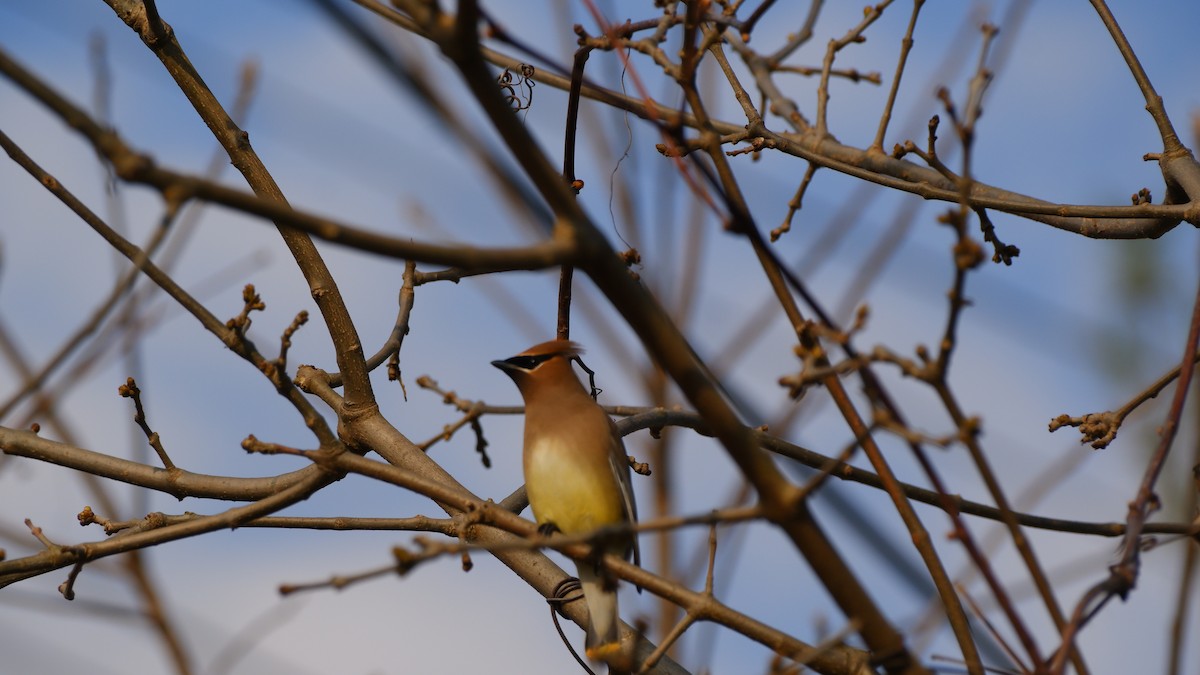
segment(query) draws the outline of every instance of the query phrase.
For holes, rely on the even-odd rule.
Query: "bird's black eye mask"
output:
[[[540,364],[556,356],[555,354],[546,354],[544,355],[518,355],[505,360],[504,362],[522,370],[531,371]]]

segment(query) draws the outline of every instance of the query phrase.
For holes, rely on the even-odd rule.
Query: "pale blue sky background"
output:
[[[1011,497],[1066,455],[1080,463],[1035,510],[1060,518],[1122,520],[1167,396],[1103,453],[1078,448],[1072,432],[1045,433],[1050,417],[1114,408],[1178,360],[1196,278],[1196,233],[1185,224],[1156,242],[1096,242],[1008,216],[994,215],[1001,237],[1023,251],[1011,268],[988,265],[972,276],[952,380],[967,411],[984,413],[985,446]],[[465,576],[452,560],[345,590],[280,601],[275,587],[386,564],[391,544],[411,541],[409,534],[240,531],[158,547],[149,557],[202,674],[257,616],[285,617],[232,673],[333,673],[574,672],[535,593],[484,554]],[[231,102],[241,61],[254,58],[263,74],[247,128],[251,141],[294,205],[383,232],[488,245],[530,242],[531,227],[506,207],[468,154],[305,1],[159,3],[198,70],[222,100]],[[973,171],[985,182],[1043,198],[1072,203],[1124,204],[1143,185],[1162,200],[1161,176],[1141,155],[1161,149],[1139,93],[1099,20],[1085,3],[1039,3],[1003,38],[1012,41],[985,104]],[[551,334],[556,275],[545,272],[422,287],[403,357],[409,402],[380,374],[375,383],[388,418],[418,441],[434,436],[455,416],[414,382],[423,373],[465,396],[505,405],[518,399],[509,382],[486,365]],[[285,457],[247,457],[238,444],[249,433],[280,443],[309,444],[302,425],[264,380],[180,312],[168,308],[142,355],[148,412],[178,464],[197,472],[267,475],[302,464]],[[91,100],[88,40],[102,34],[113,71],[112,114],[123,137],[171,168],[200,171],[215,143],[154,57],[102,2],[0,3],[0,46],[82,104]],[[112,252],[12,163],[0,160],[0,312],[34,362],[41,363],[107,292],[113,273]],[[16,672],[161,672],[168,666],[157,643],[120,614],[84,614],[85,600],[129,607],[129,591],[97,563],[82,573],[74,606],[55,595],[65,570],[0,591],[0,652]],[[221,209],[209,210],[175,275],[221,317],[239,312],[241,285],[254,282],[269,307],[255,319],[253,336],[268,353],[296,310],[314,308],[273,228]],[[723,539],[718,597],[780,628],[815,642],[819,621],[836,630],[843,620],[788,543],[766,527],[753,527],[745,537]],[[949,231],[933,222],[940,206],[923,204],[906,239],[868,295],[873,317],[860,345],[884,342],[905,352],[939,337],[949,277]],[[959,39],[960,27],[1004,16],[1011,4],[927,2],[886,145],[923,135],[937,85],[947,84],[960,102],[977,54],[977,35]],[[1095,673],[1155,672],[1166,641],[1180,550],[1175,544],[1147,554],[1138,588],[1127,603],[1110,606],[1081,636]],[[1126,1],[1112,6],[1186,142],[1191,143],[1190,115],[1200,107],[1193,45],[1200,8],[1190,3]],[[748,249],[707,224],[701,304],[688,333],[706,357],[722,352],[766,292]],[[0,128],[97,211],[104,212],[102,175],[88,146],[26,96],[0,79]],[[69,472],[23,461],[0,467],[0,533],[21,532],[28,516],[63,543],[95,539],[73,520],[89,497]],[[654,133],[632,119],[634,153],[620,168],[622,176],[675,203],[673,211],[641,205],[643,278],[667,298],[678,293],[678,251],[655,243],[679,241],[689,209],[678,185],[665,189]],[[833,83],[830,130],[844,143],[863,146],[871,140],[910,7],[898,2],[837,65],[884,72],[884,87]],[[390,331],[402,263],[321,245],[370,352]],[[131,410],[114,392],[129,370],[116,360],[76,386],[62,404],[88,448],[126,455],[142,444],[125,426]],[[434,456],[480,495],[500,499],[520,483],[518,419],[485,419],[494,468],[482,469],[468,434],[434,450]],[[827,305],[835,306],[896,211],[915,197],[883,194],[873,200],[834,253],[801,273]],[[796,368],[785,323],[775,317],[738,363],[733,380],[765,419],[792,405],[773,381]],[[1116,541],[1031,533],[1068,609],[1112,561]],[[386,516],[437,515],[431,504],[352,476],[288,513]],[[796,160],[767,154],[756,164],[743,157],[734,163],[763,228],[776,226],[804,169]],[[692,440],[675,479],[684,511],[699,512],[733,492],[733,467],[713,444]],[[792,232],[776,245],[786,259],[802,258],[848,199],[862,199],[851,179],[820,171]],[[583,203],[609,234],[635,237],[635,224],[609,218],[608,177],[625,142],[623,117],[606,114],[607,147],[582,149]],[[645,394],[619,367],[646,360],[627,331],[616,329],[622,345],[602,345],[594,322],[580,314],[574,335],[588,345],[608,403],[645,403]],[[724,673],[761,672],[770,655],[735,635],[699,629],[681,654],[684,665]],[[545,51],[561,55],[570,35],[542,3],[490,3],[498,20]],[[926,602],[890,570],[864,564],[859,570],[894,621],[908,626]],[[861,2],[828,5],[812,42],[794,56],[795,64],[820,65],[825,43],[859,21]],[[542,85],[525,121],[557,159],[565,95]],[[950,428],[932,395],[884,370],[914,425],[940,435]],[[865,488],[833,486],[916,560],[886,498]],[[834,453],[848,440],[844,424],[820,404],[789,437]],[[818,499],[817,509],[847,559],[878,559],[828,502]],[[763,49],[800,25],[807,3],[781,3],[754,38]],[[133,241],[142,241],[160,212],[156,195],[125,189]],[[321,326],[313,322],[298,334],[291,361],[333,367]],[[452,71],[421,43],[406,40],[408,53],[452,99],[461,89]],[[985,494],[961,452],[936,455],[943,474],[967,497]],[[1159,283],[1134,312],[1119,303],[1136,258]],[[542,323],[518,325],[486,292],[493,283],[520,297]],[[150,509],[212,512],[221,505],[155,496]],[[813,118],[815,84],[799,77],[781,80]],[[1177,499],[1189,464],[1178,457],[1160,491]],[[1019,565],[1007,549],[994,562],[1016,589],[1024,588]],[[246,257],[266,263],[212,285],[213,274]],[[615,83],[613,58],[595,54],[588,76]],[[626,620],[651,611],[649,597],[622,596]],[[611,2],[609,17],[648,16],[639,3]],[[935,539],[949,528],[940,512],[919,509]],[[901,448],[891,455],[902,477],[920,480]],[[954,654],[954,644],[941,632],[926,653]],[[29,539],[1,544],[12,558],[31,551]],[[0,399],[16,385],[11,369],[0,369]],[[737,106],[724,94],[716,112],[736,121]],[[466,103],[460,112],[488,135],[482,118]],[[952,570],[963,562],[956,546],[942,546]],[[632,454],[644,456],[644,433],[627,440]],[[574,2],[571,20],[593,25]],[[599,320],[618,326],[606,307]]]

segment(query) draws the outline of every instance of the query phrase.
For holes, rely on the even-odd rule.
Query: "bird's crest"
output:
[[[575,342],[567,340],[552,340],[532,346],[517,356],[527,356],[546,357],[560,355],[568,359],[582,355],[584,351],[583,347],[579,344]]]

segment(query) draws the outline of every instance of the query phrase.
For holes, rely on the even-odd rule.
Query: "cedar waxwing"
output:
[[[491,362],[514,380],[525,402],[525,425],[523,449],[523,466],[528,500],[539,526],[550,526],[567,535],[586,535],[603,527],[636,522],[636,510],[627,455],[615,424],[584,388],[572,370],[571,360],[582,352],[580,345],[563,339],[542,343],[506,360]],[[578,575],[592,622],[585,644],[589,658],[605,659],[619,650],[619,626],[615,580],[604,581],[595,562],[577,562]],[[628,558],[632,551],[635,564],[641,564],[636,537],[631,536],[606,543],[604,552]]]

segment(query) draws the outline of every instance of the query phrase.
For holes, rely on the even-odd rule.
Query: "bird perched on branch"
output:
[[[570,535],[587,535],[603,528],[636,522],[636,509],[627,454],[615,424],[587,392],[572,370],[571,361],[583,352],[578,344],[561,339],[538,344],[511,358],[491,362],[514,380],[525,402],[523,465],[528,499],[538,525]],[[588,658],[607,660],[619,652],[619,623],[615,580],[601,573],[598,559],[577,562],[578,575],[592,622],[585,645]],[[602,539],[601,551],[628,558],[632,552],[635,564],[641,564],[635,535]]]

